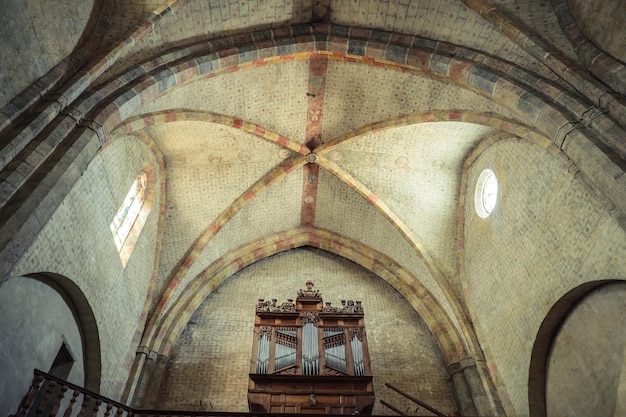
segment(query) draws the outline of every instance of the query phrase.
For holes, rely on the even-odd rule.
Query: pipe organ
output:
[[[361,301],[343,301],[341,306],[332,306],[330,302],[324,303],[318,290],[313,290],[314,284],[308,280],[305,289],[299,290],[295,301],[290,299],[279,305],[276,299],[269,301],[260,298],[256,307],[253,351],[251,359],[248,399],[250,412],[305,414],[370,414],[374,403],[374,394]]]

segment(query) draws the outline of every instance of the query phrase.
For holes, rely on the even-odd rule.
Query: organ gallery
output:
[[[319,414],[370,414],[374,403],[373,387],[364,320],[364,314],[361,302],[352,300],[342,301],[341,306],[334,306],[329,302],[324,303],[319,290],[314,289],[313,282],[307,281],[306,288],[298,291],[296,300],[291,299],[279,304],[277,299],[269,300],[259,299],[256,308],[253,351],[251,359],[248,401],[251,412]]]

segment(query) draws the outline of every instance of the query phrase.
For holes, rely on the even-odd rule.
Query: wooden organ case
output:
[[[371,414],[374,403],[373,385],[365,330],[363,309],[360,301],[342,301],[342,307],[333,307],[330,302],[324,304],[319,291],[313,289],[313,282],[307,281],[305,290],[299,290],[295,303],[290,299],[279,305],[275,299],[271,301],[259,300],[256,309],[254,339],[248,393],[249,412],[262,413],[319,414]]]

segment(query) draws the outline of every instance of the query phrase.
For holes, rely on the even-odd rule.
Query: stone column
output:
[[[461,414],[470,416],[474,415],[487,416],[491,416],[497,413],[490,401],[482,381],[479,370],[476,365],[475,361],[471,358],[466,358],[458,362],[453,364],[448,367],[451,376],[455,398]]]
[[[461,363],[454,363],[448,367],[449,371],[450,371],[454,396],[457,403],[458,410],[461,415],[466,415],[470,416],[474,415],[478,415],[478,413],[472,398],[472,392],[467,383],[466,378]]]
[[[492,415],[493,411],[483,385],[478,369],[474,360],[470,358],[460,360],[460,364],[468,387],[469,387],[474,404],[478,415],[485,416]]]
[[[169,358],[165,356],[160,355],[153,351],[146,353],[137,353],[144,357],[140,375],[137,384],[135,392],[132,399],[131,406],[136,408],[151,409],[159,408],[157,403],[159,391],[166,374]]]

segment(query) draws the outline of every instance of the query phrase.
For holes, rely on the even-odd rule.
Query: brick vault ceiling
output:
[[[186,275],[186,280],[191,279],[220,257],[262,237],[303,226],[312,226],[332,231],[371,247],[389,256],[418,275],[429,273],[389,218],[390,213],[410,230],[435,267],[449,277],[456,276],[456,217],[462,164],[468,153],[480,140],[495,133],[496,129],[482,125],[452,121],[392,126],[386,129],[364,132],[344,141],[346,134],[384,120],[393,124],[400,117],[436,109],[458,109],[494,112],[514,119],[516,115],[475,93],[435,80],[390,69],[323,60],[316,97],[306,96],[320,61],[308,59],[229,73],[176,88],[166,95],[143,105],[134,115],[171,111],[186,115],[185,120],[153,125],[146,130],[163,153],[167,169],[166,208],[159,281],[164,286],[206,229],[229,208],[239,207],[238,199],[270,178],[285,165],[293,164],[295,168],[267,187],[234,216],[206,246]],[[222,123],[233,118],[262,129],[266,138]],[[354,188],[356,183],[388,208],[386,213],[375,207]],[[319,152],[317,163],[304,163],[305,156],[297,152],[304,144]],[[272,131],[286,139],[281,143],[272,140]],[[340,142],[330,150],[323,150],[327,144],[336,142]]]
[[[421,124],[397,123],[403,117],[434,111],[488,112],[521,122],[520,116],[474,92],[422,75],[381,67],[323,59],[303,58],[249,68],[181,85],[137,108],[129,118],[167,110],[179,114],[178,121],[154,125],[146,129],[165,157],[167,175],[165,217],[157,292],[164,290],[172,277],[181,282],[174,291],[174,298],[189,281],[222,256],[262,237],[304,226],[313,226],[334,232],[386,254],[423,281],[437,300],[445,299],[432,277],[433,269],[442,272],[458,297],[463,297],[456,271],[456,232],[461,170],[466,156],[479,141],[497,133],[496,129],[477,124],[448,121]],[[172,48],[235,33],[312,21],[312,2],[308,0],[244,1],[200,1],[161,2],[138,1],[116,2],[105,43],[119,39],[150,10],[161,10],[170,3],[179,6],[144,33],[99,80],[104,81]],[[558,80],[548,69],[458,0],[403,2],[331,0],[329,23],[374,28],[449,42],[503,58],[553,80]],[[554,12],[541,0],[520,3],[502,0],[497,3],[504,14],[514,15],[551,46],[570,58],[575,55],[559,29]],[[207,231],[219,222],[219,231],[206,240]],[[319,159],[308,164],[305,155],[312,150]],[[384,121],[390,126],[372,131],[371,126]],[[206,246],[197,245],[208,239]]]
[[[102,79],[107,79],[165,50],[205,39],[266,28],[311,22],[313,18],[313,0],[254,0],[236,1],[218,0],[214,1],[198,0],[132,0],[114,2],[114,8],[105,41],[111,42],[124,37],[132,26],[146,16],[149,11],[158,11],[169,5],[178,6],[175,12],[160,20],[146,35],[141,37]],[[516,63],[556,82],[561,81],[535,58],[513,42],[459,0],[416,1],[344,0],[325,0],[320,3],[329,3],[329,12],[325,20],[333,24],[371,28],[417,36],[447,42],[481,51]],[[494,0],[493,4],[498,6],[502,12],[519,20],[550,46],[572,59],[576,54],[560,29],[556,16],[548,2],[544,0],[531,0],[522,2],[511,0]]]

